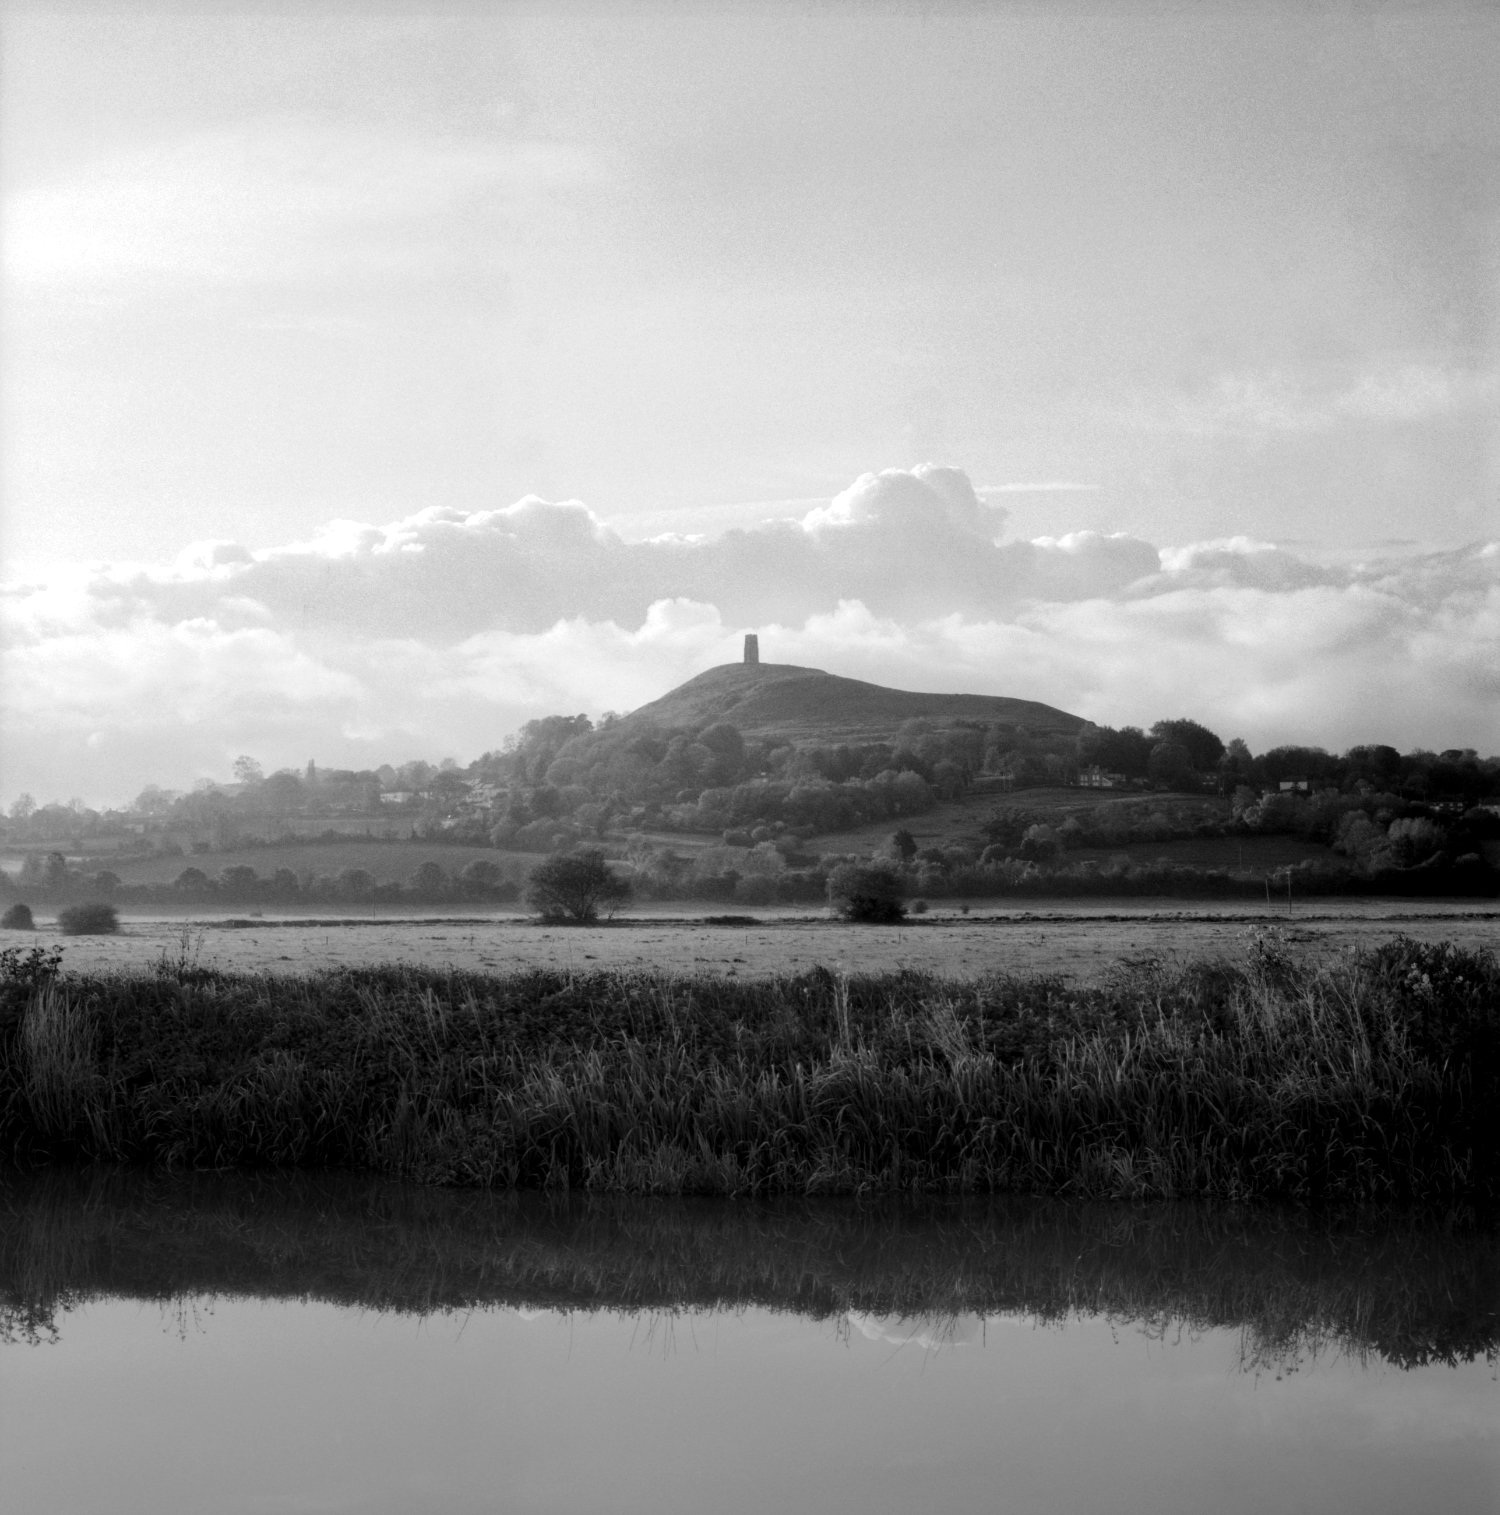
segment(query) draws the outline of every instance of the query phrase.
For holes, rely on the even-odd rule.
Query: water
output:
[[[536,1197],[447,1195],[358,1179],[155,1181],[51,1174],[7,1186],[0,1282],[10,1339],[0,1350],[0,1487],[16,1512],[803,1511],[1487,1511],[1500,1507],[1500,1247],[1492,1229],[1363,1215],[1319,1221],[1271,1212],[1041,1203],[757,1206],[685,1201],[549,1202]]]

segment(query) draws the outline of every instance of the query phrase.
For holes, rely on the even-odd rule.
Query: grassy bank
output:
[[[823,971],[769,981],[543,972],[497,977],[395,967],[287,976],[221,974],[181,961],[136,974],[61,974],[44,954],[7,954],[0,978],[0,1150],[20,1159],[105,1160],[193,1167],[272,1166],[354,1168],[460,1185],[719,1194],[1001,1190],[1115,1196],[1289,1197],[1297,1200],[1490,1197],[1500,1184],[1500,966],[1493,956],[1399,940],[1317,970],[1301,967],[1278,937],[1260,936],[1242,961],[1142,967],[1087,989],[1044,978],[954,982],[916,973],[840,980]]]

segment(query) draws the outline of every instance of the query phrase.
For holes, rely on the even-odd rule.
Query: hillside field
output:
[[[1139,813],[1143,807],[1178,814],[1186,810],[1210,820],[1224,820],[1229,812],[1223,799],[1198,794],[1166,793],[1128,793],[1080,788],[1049,788],[969,795],[898,823],[888,821],[813,837],[804,845],[809,852],[871,853],[885,845],[899,823],[912,834],[919,849],[940,848],[956,843],[982,843],[984,822],[998,809],[1011,808],[1033,812],[1048,823],[1059,824],[1071,813],[1114,806]],[[1128,861],[1136,865],[1163,862],[1245,874],[1257,880],[1264,875],[1310,859],[1330,859],[1329,848],[1288,834],[1238,837],[1197,837],[1160,841],[1134,841],[1107,847],[1072,847],[1061,856],[1060,863]]]

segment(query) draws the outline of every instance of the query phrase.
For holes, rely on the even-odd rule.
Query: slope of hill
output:
[[[832,742],[890,742],[906,720],[928,719],[947,727],[961,722],[1006,723],[1034,735],[1074,735],[1085,723],[1081,718],[1038,702],[1000,696],[911,692],[792,665],[735,663],[713,667],[625,717],[625,724],[688,728],[720,720],[733,724],[744,736]]]

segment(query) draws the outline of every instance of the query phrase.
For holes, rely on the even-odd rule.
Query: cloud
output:
[[[435,506],[382,526],[336,521],[311,540],[253,553],[234,542],[200,543],[186,549],[168,571],[101,572],[89,588],[102,614],[156,616],[169,622],[212,613],[227,593],[266,607],[280,623],[376,636],[458,639],[490,628],[538,633],[562,618],[580,617],[635,625],[652,602],[683,597],[714,605],[735,622],[792,621],[856,598],[880,614],[913,617],[1002,613],[1031,598],[1074,598],[1117,591],[1158,567],[1156,548],[1136,539],[1087,532],[1029,542],[1000,542],[1006,512],[981,502],[960,470],[926,466],[863,476],[827,505],[790,519],[704,538],[671,535],[629,542],[576,501],[551,503],[531,496],[504,508],[467,512]]]
[[[1246,535],[1161,548],[1127,535],[1081,531],[1017,542],[999,539],[1005,516],[985,506],[959,471],[929,467],[864,476],[833,501],[794,519],[702,539],[626,540],[579,503],[528,498],[495,510],[426,509],[382,526],[342,520],[304,541],[258,550],[220,541],[192,544],[164,566],[97,566],[4,587],[4,790],[126,798],[148,781],[183,784],[198,774],[224,776],[235,753],[250,750],[272,766],[307,761],[366,765],[413,756],[477,755],[536,714],[635,708],[706,667],[738,658],[742,632],[757,628],[765,657],[910,688],[1001,693],[1037,699],[1113,725],[1187,714],[1259,748],[1286,741],[1500,748],[1500,543],[1347,563],[1317,561]]]

